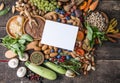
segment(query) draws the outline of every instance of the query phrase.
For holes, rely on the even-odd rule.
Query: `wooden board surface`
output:
[[[54,81],[50,81],[45,79],[44,81],[43,79],[43,83],[120,83],[120,41],[119,39],[117,43],[105,42],[102,47],[98,47],[96,51],[96,58],[95,56],[96,62],[96,71],[91,71],[87,76],[81,75],[74,78],[68,78],[64,76],[58,76],[58,79]],[[0,83],[38,83],[40,82],[30,81],[28,79],[22,78],[17,78],[16,73],[16,69],[10,69],[7,64],[8,63],[0,63]],[[114,17],[117,18],[119,25],[116,27],[120,29],[120,0],[101,0],[101,1],[97,9],[104,12],[108,15],[109,19],[114,18]],[[13,16],[13,15],[10,11],[9,14],[8,14],[4,16],[0,17],[0,38],[6,35],[7,34],[5,28],[6,23],[11,16]],[[7,49],[2,46],[0,46],[0,59],[5,59],[4,54]],[[6,6],[10,6],[10,7],[14,4],[16,0],[0,0],[0,2],[4,1],[6,5]]]

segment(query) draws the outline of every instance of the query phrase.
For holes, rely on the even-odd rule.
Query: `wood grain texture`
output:
[[[44,78],[43,83],[120,83],[120,41],[119,39],[117,43],[105,42],[104,43],[102,47],[97,47],[96,54],[96,58],[95,56],[96,62],[96,71],[91,71],[87,76],[81,75],[74,78],[68,78],[64,76],[59,75],[57,80],[53,81],[50,81],[45,79]],[[40,82],[30,81],[25,78],[18,78],[16,75],[17,67],[16,69],[12,69],[8,67],[7,63],[0,63],[0,83],[38,83]],[[117,28],[119,28],[120,30],[120,0],[99,0],[101,1],[97,9],[97,10],[105,12],[108,15],[109,19],[116,17],[115,18],[117,19],[119,24],[118,24]],[[0,38],[5,36],[6,35],[7,35],[5,28],[6,23],[11,16],[13,16],[13,15],[10,10],[10,12],[7,15],[0,17]],[[8,6],[12,7],[13,3],[14,5],[16,0],[1,0],[0,0],[0,4],[3,1],[4,1],[6,6]],[[0,47],[0,59],[7,59],[4,56],[4,54],[7,49],[5,47],[1,46]]]
[[[92,71],[86,76],[81,75],[74,78],[70,78],[63,76],[59,75],[57,79],[58,80],[52,81],[50,81],[45,79],[44,78],[43,83],[120,83],[120,65],[119,67],[120,61],[118,60],[99,60],[95,63],[97,63],[96,70],[97,71]],[[28,81],[28,79],[23,78],[21,79],[16,77],[16,69],[10,69],[5,62],[4,64],[2,63],[1,62],[0,66],[4,65],[3,68],[7,69],[3,71],[0,67],[0,83],[22,83],[20,82],[27,83],[38,83],[40,82],[32,81]]]

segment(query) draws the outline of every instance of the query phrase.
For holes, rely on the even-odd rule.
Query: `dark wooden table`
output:
[[[105,42],[103,46],[98,48],[97,47],[96,54],[96,71],[92,71],[86,76],[82,75],[74,78],[68,78],[64,76],[58,76],[58,79],[54,81],[50,81],[45,79],[45,80],[42,81],[45,83],[120,83],[120,41],[119,39],[117,43]],[[40,82],[30,81],[28,79],[22,78],[18,78],[16,75],[16,69],[13,69],[9,68],[7,63],[2,63],[1,61],[0,66],[0,83],[38,83]],[[116,17],[115,18],[117,19],[119,24],[118,24],[117,28],[119,28],[120,30],[120,0],[101,0],[101,1],[98,7],[98,10],[105,12],[108,15],[109,19]],[[5,15],[1,17],[0,18],[0,37],[5,37],[3,36],[7,35],[5,28],[6,24],[6,23],[11,16],[13,16],[13,15],[10,11],[9,14]],[[7,59],[4,56],[4,54],[7,49],[5,47],[1,46],[0,47],[0,59]],[[14,4],[16,0],[0,0],[0,2],[4,1],[6,6],[10,6],[10,7]]]

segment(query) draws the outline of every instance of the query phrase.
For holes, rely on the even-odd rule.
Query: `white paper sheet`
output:
[[[61,48],[73,51],[74,49],[74,47],[77,35],[78,29],[78,27],[66,24],[56,22],[48,20],[46,20],[45,26],[43,32],[41,42],[43,44],[45,44]]]

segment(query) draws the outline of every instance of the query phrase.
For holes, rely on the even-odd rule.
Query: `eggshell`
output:
[[[8,58],[12,58],[18,55],[16,54],[11,50],[9,50],[5,52],[5,57]]]

